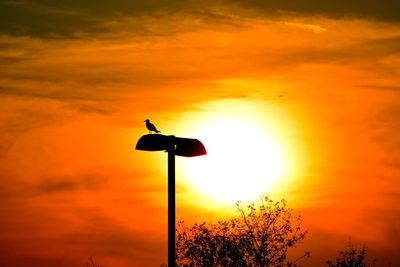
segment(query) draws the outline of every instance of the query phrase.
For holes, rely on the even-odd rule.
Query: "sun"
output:
[[[285,161],[278,141],[268,133],[267,128],[262,119],[258,120],[260,116],[253,110],[247,106],[243,107],[237,105],[231,113],[225,102],[224,112],[213,112],[194,122],[199,126],[196,135],[204,144],[207,150],[207,156],[187,159],[182,162],[183,170],[189,185],[203,195],[223,203],[230,203],[238,201],[250,201],[272,190],[285,173]]]

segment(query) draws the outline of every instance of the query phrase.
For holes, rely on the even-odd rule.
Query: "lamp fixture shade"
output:
[[[201,156],[207,154],[206,150],[202,142],[196,139],[184,138],[172,136],[167,136],[159,134],[150,134],[146,135],[143,135],[138,141],[136,145],[136,150],[153,151],[163,151],[174,150],[174,154],[178,156],[189,157]]]

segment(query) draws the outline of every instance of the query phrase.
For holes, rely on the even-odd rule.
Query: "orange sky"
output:
[[[367,245],[371,256],[378,259],[377,266],[399,265],[400,202],[400,105],[400,18],[391,12],[394,4],[383,2],[379,8],[367,3],[363,9],[353,5],[345,9],[340,1],[332,7],[307,2],[297,8],[285,4],[266,6],[257,1],[228,4],[223,1],[205,6],[195,3],[146,4],[133,3],[126,8],[101,2],[96,6],[62,1],[56,7],[44,1],[8,1],[0,4],[0,13],[15,14],[17,19],[0,26],[0,132],[0,266],[84,266],[90,255],[102,266],[158,266],[166,261],[167,252],[166,235],[166,155],[162,153],[147,153],[133,150],[138,138],[147,132],[142,121],[149,117],[166,134],[195,137],[196,132],[182,124],[206,114],[230,113],[227,103],[242,103],[259,108],[259,117],[270,123],[271,131],[292,152],[285,155],[295,168],[273,193],[276,198],[284,197],[295,211],[301,214],[309,233],[299,250],[311,250],[311,258],[303,262],[303,266],[321,265],[345,248],[350,238],[358,246]],[[234,206],[216,204],[187,186],[185,173],[178,171],[177,198],[178,220],[195,221],[225,219]]]

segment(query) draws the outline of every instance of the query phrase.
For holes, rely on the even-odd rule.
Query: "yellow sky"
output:
[[[253,107],[262,119],[260,127],[267,127],[284,149],[290,172],[273,194],[277,198],[286,197],[290,206],[303,216],[304,224],[310,232],[300,250],[311,250],[311,259],[304,262],[304,266],[322,264],[346,246],[350,237],[358,245],[366,244],[380,264],[400,264],[398,239],[400,234],[399,220],[400,134],[400,90],[400,26],[397,22],[355,17],[332,17],[316,14],[285,14],[271,17],[255,12],[234,9],[227,13],[220,11],[204,17],[182,13],[159,13],[155,16],[142,15],[102,21],[108,32],[88,34],[77,31],[74,37],[42,38],[27,34],[15,35],[4,33],[0,36],[0,178],[0,229],[1,263],[22,266],[83,266],[91,255],[103,266],[157,266],[166,261],[166,155],[162,153],[147,153],[134,150],[137,139],[147,132],[142,121],[149,117],[166,134],[196,138],[196,130],[186,125],[196,125],[196,119],[232,114],[232,105]],[[215,204],[189,186],[184,172],[178,168],[177,202],[178,220],[195,221],[215,221],[231,213],[233,206]],[[184,159],[178,159],[177,164],[183,164]]]

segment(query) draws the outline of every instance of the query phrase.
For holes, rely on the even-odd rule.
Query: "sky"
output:
[[[400,103],[400,5],[398,1],[327,1],[308,0],[297,3],[287,0],[279,1],[144,1],[36,1],[0,0],[0,148],[0,266],[85,266],[89,256],[102,266],[157,266],[167,262],[167,208],[166,153],[148,153],[134,150],[137,140],[147,132],[143,121],[149,117],[163,133],[202,139],[209,151],[212,137],[216,144],[232,135],[239,144],[243,136],[236,137],[240,129],[232,128],[225,132],[217,127],[209,129],[210,139],[202,135],[208,124],[217,125],[227,118],[238,117],[262,128],[282,157],[283,174],[272,185],[261,187],[261,193],[288,200],[288,206],[303,217],[303,225],[309,233],[297,249],[311,251],[311,258],[303,261],[302,266],[323,266],[326,260],[334,258],[350,241],[358,247],[366,246],[370,257],[378,260],[376,266],[400,266],[399,246],[400,230]],[[205,170],[202,160],[177,158],[177,219],[188,223],[226,219],[234,215],[234,202],[219,202],[216,197],[205,194],[192,182],[193,172],[184,169],[194,163]],[[268,164],[268,153],[243,150],[237,155],[239,163],[250,157],[254,163]],[[230,161],[222,172],[216,164],[209,171],[224,176],[225,170],[234,169]],[[251,184],[250,176],[258,174],[249,171],[244,180]]]

